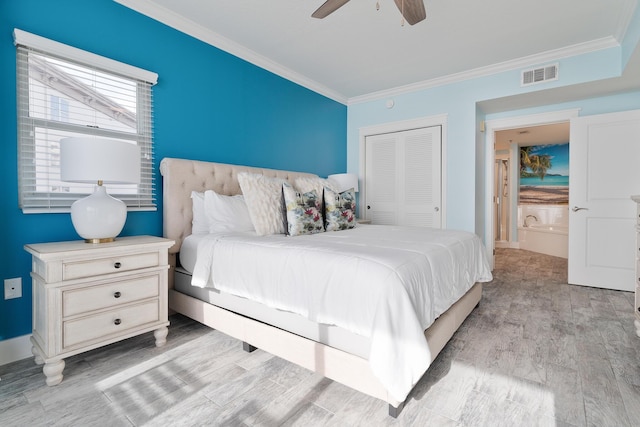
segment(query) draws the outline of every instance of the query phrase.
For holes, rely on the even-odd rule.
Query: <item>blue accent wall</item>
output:
[[[24,244],[78,239],[68,214],[25,214],[18,208],[17,173],[16,63],[12,32],[16,28],[158,73],[160,78],[153,90],[154,102],[156,189],[158,200],[158,212],[130,212],[122,235],[162,235],[161,177],[156,169],[163,157],[177,157],[317,173],[322,176],[346,171],[346,131],[347,107],[146,17],[111,0],[0,0],[0,150],[1,156],[0,241],[2,245],[0,260],[0,279],[22,277],[24,297],[6,301],[0,294],[0,341],[31,333],[31,304],[30,257],[23,249]]]

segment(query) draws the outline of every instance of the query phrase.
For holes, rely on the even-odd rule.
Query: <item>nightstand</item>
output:
[[[168,321],[168,249],[174,242],[168,239],[150,236],[121,237],[111,243],[93,244],[77,241],[25,245],[25,250],[32,255],[33,317],[32,351],[37,364],[44,364],[43,370],[49,387],[58,384],[63,380],[64,358],[153,330],[157,346],[162,346],[166,341]]]

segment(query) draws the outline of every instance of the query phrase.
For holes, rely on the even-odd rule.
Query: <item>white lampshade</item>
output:
[[[121,141],[87,137],[73,137],[60,140],[60,160],[61,180],[66,181],[86,183],[97,183],[94,193],[87,197],[74,202],[71,208],[71,219],[77,233],[88,242],[95,243],[113,241],[117,235],[121,232],[126,220],[127,211],[125,203],[107,194],[103,183],[128,184],[140,182],[140,150],[136,144]]]
[[[343,173],[341,174],[337,174],[329,175],[328,179],[334,182],[338,187],[338,191],[342,192],[343,191],[353,188],[355,193],[359,191],[358,186],[358,175],[351,173]]]

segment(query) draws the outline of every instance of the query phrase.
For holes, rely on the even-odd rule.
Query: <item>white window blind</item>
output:
[[[138,144],[141,152],[140,172],[141,184],[108,185],[108,193],[125,202],[130,210],[156,210],[153,163],[152,87],[158,79],[156,74],[15,29],[14,36],[17,53],[19,206],[26,213],[49,212],[67,212],[74,201],[94,192],[94,185],[60,181],[59,140],[71,136],[92,136]]]

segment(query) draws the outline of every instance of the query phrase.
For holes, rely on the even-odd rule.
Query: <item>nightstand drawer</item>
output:
[[[63,348],[66,349],[80,344],[85,345],[94,340],[102,341],[109,336],[122,334],[146,324],[151,324],[160,320],[159,315],[159,305],[157,300],[153,300],[146,303],[128,306],[124,308],[112,310],[99,314],[70,321],[63,322]]]
[[[145,253],[135,254],[94,259],[85,261],[67,262],[63,263],[63,280],[70,280],[80,278],[98,276],[104,274],[135,270],[159,265],[159,253],[157,251]]]
[[[106,284],[68,290],[64,290],[62,294],[63,313],[63,317],[66,317],[95,310],[113,307],[152,297],[158,297],[159,293],[159,289],[160,279],[158,273],[153,275],[131,279],[131,278]]]

